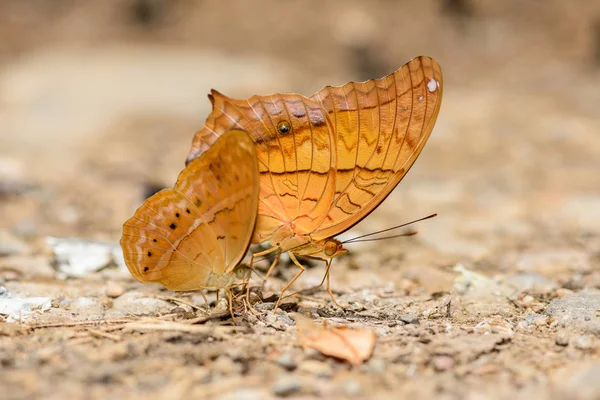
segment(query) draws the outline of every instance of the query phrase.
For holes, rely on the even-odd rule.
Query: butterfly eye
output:
[[[280,121],[277,125],[277,129],[278,131],[281,135],[285,135],[290,132],[291,128],[289,122],[287,121]]]
[[[338,249],[338,244],[334,241],[330,240],[325,243],[324,249],[325,255],[330,257],[336,254],[336,253]]]

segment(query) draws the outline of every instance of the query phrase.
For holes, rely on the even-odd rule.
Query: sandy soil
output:
[[[234,2],[228,7],[207,2],[146,0],[97,2],[32,0],[0,2],[0,315],[0,397],[10,399],[41,398],[213,398],[217,399],[308,398],[421,398],[452,399],[509,398],[600,399],[600,113],[600,7],[592,1],[557,2],[515,1],[418,1],[332,2],[277,1]],[[148,194],[173,183],[183,165],[194,131],[201,127],[211,106],[205,96],[211,86],[233,97],[288,91],[310,94],[324,85],[382,76],[422,53],[438,59],[445,73],[445,95],[437,125],[414,168],[386,201],[346,237],[381,229],[436,212],[440,216],[419,224],[414,237],[353,245],[350,254],[334,261],[332,276],[335,295],[347,311],[336,308],[324,290],[286,299],[283,309],[272,313],[272,298],[295,271],[284,261],[263,292],[258,317],[238,306],[235,327],[222,304],[210,293],[213,309],[207,316],[200,294],[177,295],[156,286],[138,284],[118,261],[121,226]],[[358,367],[299,346],[296,322],[300,314],[319,322],[374,330],[378,339],[372,358]],[[325,272],[322,265],[314,264],[293,289],[299,290],[317,285]],[[25,299],[30,305],[10,314],[8,305]],[[65,245],[72,264],[64,264]]]

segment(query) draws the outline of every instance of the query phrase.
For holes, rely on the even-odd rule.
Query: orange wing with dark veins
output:
[[[359,83],[351,82],[339,87],[326,87],[310,98],[322,104],[334,125],[337,147],[337,169],[335,195],[332,205],[323,224],[311,236],[316,240],[328,238],[344,232],[365,217],[384,200],[406,174],[420,153],[432,130],[439,112],[442,96],[442,75],[440,66],[430,57],[419,57],[412,60],[395,72],[383,78]]]
[[[338,87],[325,87],[309,99],[297,94],[276,94],[269,96],[254,96],[247,100],[233,100],[213,90],[209,97],[214,107],[203,129],[196,133],[187,162],[207,150],[217,137],[232,127],[238,127],[247,130],[256,144],[259,161],[261,191],[257,226],[253,243],[267,241],[277,229],[288,223],[296,234],[311,234],[313,240],[325,239],[344,232],[369,214],[387,197],[408,171],[420,153],[432,130],[439,112],[442,96],[442,74],[439,65],[430,57],[419,57],[412,60],[393,73],[383,78],[359,83],[352,82]]]
[[[290,224],[297,234],[306,234],[314,231],[323,223],[332,202],[335,184],[336,160],[333,128],[327,115],[319,103],[297,94],[276,94],[268,96],[254,96],[246,100],[231,99],[213,90],[209,96],[214,107],[203,129],[196,133],[188,158],[188,162],[207,150],[217,137],[232,127],[247,130],[256,145],[260,175],[260,199],[257,225],[253,242],[257,243],[265,241],[284,224]]]

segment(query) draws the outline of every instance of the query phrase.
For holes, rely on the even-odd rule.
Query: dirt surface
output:
[[[600,112],[600,7],[597,2],[476,1],[322,2],[288,1],[222,2],[141,0],[104,2],[11,0],[0,2],[0,328],[0,398],[210,398],[221,399],[306,398],[432,398],[441,399],[600,398]],[[122,224],[148,195],[173,183],[184,162],[194,131],[201,127],[210,109],[206,94],[213,87],[233,97],[292,91],[309,95],[324,85],[383,76],[421,53],[438,59],[444,71],[445,89],[440,118],[416,165],[387,200],[344,238],[382,229],[436,212],[440,215],[413,227],[420,233],[414,237],[355,244],[348,255],[333,261],[332,287],[345,312],[334,306],[325,290],[285,299],[283,310],[271,311],[273,296],[296,271],[284,260],[261,294],[266,301],[256,303],[257,316],[236,303],[236,326],[214,293],[208,295],[213,308],[207,316],[200,294],[177,295],[158,286],[137,284],[120,262],[118,243]],[[300,315],[335,326],[372,329],[378,338],[372,358],[357,367],[299,345],[297,323]],[[293,288],[299,290],[317,285],[324,274],[324,266],[314,263]]]

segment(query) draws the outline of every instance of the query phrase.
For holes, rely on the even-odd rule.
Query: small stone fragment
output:
[[[551,318],[549,317],[545,317],[541,316],[541,317],[536,318],[534,322],[536,326],[546,326],[551,322]]]
[[[125,316],[138,315],[154,315],[165,314],[174,308],[172,304],[166,301],[154,298],[140,292],[131,291],[126,293],[125,293],[114,300],[111,309],[107,310],[106,315],[107,318],[120,318]],[[224,309],[227,310],[226,306]]]
[[[386,362],[382,359],[378,358],[374,358],[370,360],[369,361],[365,366],[368,372],[375,375],[381,375],[385,374],[386,370]]]
[[[594,289],[587,289],[578,293],[553,300],[545,310],[545,314],[553,318],[562,327],[579,330],[594,335],[600,335],[600,316],[597,312],[600,307],[600,290]]]
[[[563,330],[557,332],[555,339],[555,343],[560,346],[567,346],[569,343],[569,335],[567,331]]]
[[[333,376],[333,371],[330,365],[324,362],[319,361],[315,360],[308,360],[301,362],[297,369],[302,372],[308,373],[317,377],[324,378],[329,378]]]
[[[488,322],[484,321],[482,321],[475,326],[474,330],[476,333],[483,334],[488,334],[492,332],[492,328],[490,324]]]
[[[416,314],[410,313],[406,313],[408,314],[403,314],[399,316],[400,321],[404,322],[406,324],[418,324],[419,322],[418,316]]]
[[[452,357],[444,355],[439,355],[441,356],[437,356],[433,357],[432,362],[433,367],[436,371],[441,372],[449,370],[454,367],[455,363],[455,361]]]
[[[560,288],[556,290],[556,294],[558,298],[560,298],[571,295],[574,293],[572,290],[565,288]]]
[[[126,289],[124,286],[118,283],[113,281],[108,281],[105,288],[105,293],[107,297],[114,298],[121,296],[125,291]]]
[[[595,345],[594,340],[594,338],[590,335],[582,335],[574,337],[572,342],[575,348],[582,350],[588,350],[593,349]]]
[[[271,387],[273,394],[280,397],[286,397],[300,391],[301,387],[298,378],[293,376],[287,376],[282,378],[281,378],[275,383]]]
[[[119,245],[94,241],[90,241],[78,238],[47,237],[46,242],[53,252],[54,258],[53,262],[59,272],[63,274],[67,277],[84,277],[92,273],[100,270],[106,267],[114,261],[112,254]]]
[[[347,395],[351,396],[355,396],[361,393],[361,386],[359,382],[355,380],[351,379],[347,379],[342,385],[342,389]]]
[[[291,370],[296,369],[297,365],[294,359],[290,353],[282,353],[277,359],[277,364],[287,370]]]

